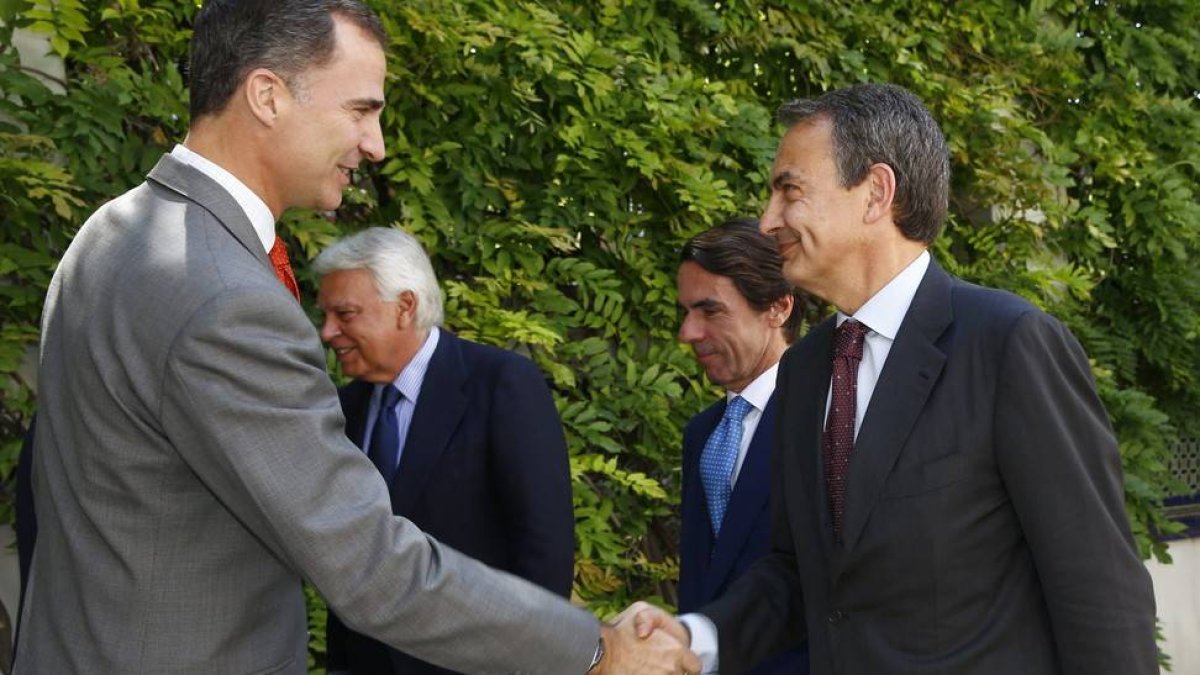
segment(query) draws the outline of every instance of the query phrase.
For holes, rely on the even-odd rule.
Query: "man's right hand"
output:
[[[633,622],[635,631],[639,638],[646,638],[656,630],[664,630],[682,644],[690,647],[691,641],[691,636],[686,626],[675,617],[659,608],[642,601],[634,603],[618,616],[618,621],[629,620]]]
[[[639,602],[633,605],[619,616],[616,625],[602,625],[601,632],[605,645],[605,654],[595,670],[594,675],[685,675],[701,673],[701,661],[688,649],[688,632],[670,615],[648,604]],[[654,627],[664,628],[655,632]],[[643,630],[636,627],[639,622]]]

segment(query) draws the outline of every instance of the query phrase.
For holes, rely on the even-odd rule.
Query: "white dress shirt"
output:
[[[851,318],[864,324],[868,329],[864,343],[863,358],[858,368],[855,429],[856,437],[864,418],[869,402],[899,329],[930,263],[930,253],[925,250],[851,316],[838,311],[836,317],[836,326]],[[717,644],[718,636],[715,624],[705,615],[692,613],[679,617],[691,633],[691,649],[701,660],[705,675],[717,673],[719,665]],[[826,417],[829,409],[829,396],[826,397]]]
[[[731,487],[736,486],[736,482],[751,442],[763,415],[764,409],[775,389],[778,366],[777,362],[751,381],[741,392],[729,390],[726,393],[726,403],[730,403],[735,397],[740,396],[751,405],[751,409],[746,415],[742,424],[742,436],[735,463],[730,479]]]
[[[215,181],[231,195],[247,216],[266,251],[270,251],[275,241],[275,218],[267,205],[261,198],[230,172],[185,146],[176,144],[170,154],[173,158],[196,169]]]

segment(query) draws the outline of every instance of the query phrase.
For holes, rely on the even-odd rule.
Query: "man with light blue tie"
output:
[[[573,580],[573,514],[567,452],[559,417],[543,376],[531,361],[513,353],[463,340],[442,328],[442,295],[428,258],[415,238],[397,229],[371,228],[334,243],[313,264],[321,278],[317,304],[325,314],[320,336],[334,352],[343,372],[356,380],[339,391],[349,438],[366,451],[390,488],[394,512],[409,519],[438,540],[488,564],[527,579],[567,598]],[[450,673],[350,630],[332,613],[328,628],[328,670],[356,675],[430,675]]]
[[[684,431],[679,610],[688,613],[715,599],[756,560],[767,554],[770,544],[769,473],[777,404],[774,392],[778,361],[795,335],[799,322],[798,300],[782,273],[781,261],[774,242],[759,232],[757,220],[745,218],[731,220],[700,234],[685,244],[678,273],[678,301],[684,313],[678,339],[690,345],[711,382],[727,389],[725,397],[691,419]],[[750,672],[754,675],[807,675],[807,648],[802,646],[762,661]]]

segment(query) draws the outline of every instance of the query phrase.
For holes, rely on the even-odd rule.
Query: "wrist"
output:
[[[602,624],[600,634],[598,637],[595,651],[590,665],[584,675],[596,675],[601,672],[600,665],[604,661],[606,653],[605,640],[605,633],[607,628],[609,628],[606,624]]]

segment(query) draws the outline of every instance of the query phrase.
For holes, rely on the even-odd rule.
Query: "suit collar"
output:
[[[362,449],[366,429],[365,428],[370,403],[374,389],[371,383],[356,380],[339,389],[339,398],[346,421],[346,436]]]
[[[795,344],[783,358],[789,362],[787,388],[789,414],[796,417],[792,426],[801,436],[781,446],[800,449],[799,455],[783,458],[797,461],[802,479],[798,486],[798,501],[805,503],[808,513],[815,515],[821,536],[819,541],[828,559],[832,551],[832,521],[828,504],[823,467],[822,440],[826,405],[832,374],[833,339],[836,317],[831,317],[812,328],[801,341]]]
[[[187,198],[210,212],[235,239],[269,269],[273,269],[261,240],[242,207],[220,184],[199,170],[182,162],[168,154],[163,156],[148,175],[148,179]]]
[[[198,170],[219,184],[238,204],[249,219],[265,250],[269,251],[274,244],[275,234],[275,217],[263,199],[238,178],[226,169],[182,144],[177,144],[170,154],[171,157]]]
[[[878,499],[880,491],[940,374],[947,356],[936,343],[953,320],[951,300],[951,278],[935,263],[931,263],[913,299],[882,370],[850,458],[843,536],[846,551],[853,550]]]
[[[894,341],[931,261],[929,251],[923,251],[919,255],[854,313],[853,317],[873,331],[890,340]],[[840,325],[848,316],[839,311],[837,315],[837,324]]]
[[[468,397],[464,390],[467,380],[467,372],[462,351],[462,341],[451,333],[439,329],[440,335],[426,372],[392,489],[394,511],[399,514],[406,514],[419,496],[432,470],[436,467],[450,440],[468,408]]]
[[[729,501],[720,534],[712,547],[710,562],[705,578],[704,591],[706,597],[714,597],[732,572],[754,529],[754,521],[768,505],[770,493],[770,466],[778,397],[772,394],[767,401],[757,428],[752,439]],[[711,532],[706,521],[705,530]],[[723,405],[719,412],[725,413]]]

